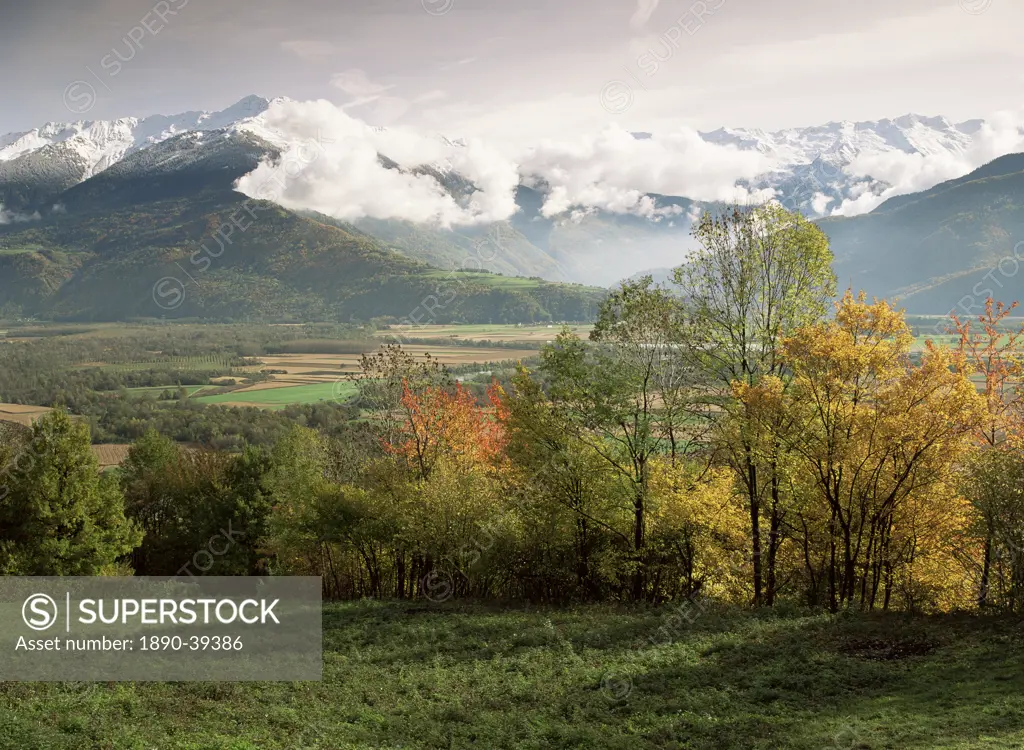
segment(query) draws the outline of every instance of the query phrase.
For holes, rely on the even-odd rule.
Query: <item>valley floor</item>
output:
[[[173,748],[250,750],[276,748],[708,748],[829,748],[1024,748],[1024,650],[1019,619],[973,617],[835,616],[805,613],[690,612],[673,620],[674,608],[637,611],[599,607],[553,610],[401,602],[328,604],[325,614],[325,666],[323,683],[60,683],[0,683],[0,747],[5,749]]]

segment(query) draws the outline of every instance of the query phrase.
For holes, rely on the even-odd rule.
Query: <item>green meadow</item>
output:
[[[321,401],[343,401],[355,395],[358,389],[355,383],[348,381],[334,382],[272,388],[252,391],[236,392],[196,397],[195,400],[201,403],[224,404],[240,403],[265,405],[269,408],[277,407],[282,408],[289,405],[315,403]]]
[[[882,613],[869,616],[711,609],[673,620],[673,608],[628,610],[603,605],[564,609],[366,601],[325,606],[324,679],[318,683],[0,683],[0,748],[14,750],[80,750],[84,748],[226,750],[381,748],[612,748],[622,750],[782,748],[809,750],[976,748],[1024,747],[1024,651],[1019,620],[963,616],[920,617]]]

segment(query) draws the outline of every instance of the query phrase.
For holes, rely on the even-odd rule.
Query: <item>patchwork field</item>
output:
[[[292,404],[303,404],[330,401],[345,402],[358,391],[351,378],[359,372],[360,354],[286,354],[260,357],[261,365],[245,368],[247,372],[273,371],[272,379],[226,393],[193,396],[197,402],[205,403],[280,409]],[[443,364],[450,366],[478,364],[484,367],[490,362],[522,360],[537,356],[537,350],[502,348],[424,346],[410,345],[402,349],[418,358],[428,353]]]

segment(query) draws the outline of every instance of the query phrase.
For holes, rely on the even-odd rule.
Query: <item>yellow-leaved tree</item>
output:
[[[834,320],[801,328],[784,341],[783,352],[794,378],[784,394],[771,381],[740,391],[741,398],[767,412],[764,429],[773,430],[789,456],[787,466],[796,484],[794,495],[800,498],[791,520],[803,547],[809,579],[833,610],[842,606],[927,608],[952,605],[967,573],[945,541],[964,523],[963,502],[957,494],[954,473],[960,459],[970,452],[984,405],[970,380],[954,370],[951,352],[928,345],[916,364],[910,355],[913,340],[902,313],[884,301],[868,302],[863,292],[855,297],[849,289],[837,305]]]

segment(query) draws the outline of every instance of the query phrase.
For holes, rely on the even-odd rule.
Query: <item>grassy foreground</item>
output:
[[[671,608],[641,612],[594,607],[565,610],[505,609],[447,604],[362,602],[327,606],[325,617],[325,680],[321,683],[61,683],[0,683],[0,747],[21,750],[75,748],[176,748],[249,750],[259,748],[693,748],[1024,748],[1024,651],[1019,620],[968,617],[840,616],[800,613],[704,612],[691,623],[671,617]]]

